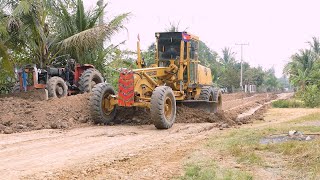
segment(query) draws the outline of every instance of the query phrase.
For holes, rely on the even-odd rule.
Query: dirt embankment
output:
[[[18,97],[8,97],[0,98],[0,133],[8,133],[6,134],[43,129],[66,129],[93,125],[90,115],[89,98],[89,94],[81,94],[58,99],[51,99],[47,101],[39,101],[32,99],[25,99]],[[252,118],[246,118],[239,121],[236,119],[237,115],[242,113],[251,108],[275,98],[275,95],[265,94],[248,95],[243,93],[238,93],[236,94],[227,94],[223,95],[223,110],[216,114],[212,114],[198,109],[193,109],[183,106],[179,106],[177,109],[177,114],[176,123],[202,123],[207,122],[212,123],[216,123],[216,126],[226,127],[243,124],[250,122]],[[152,120],[150,117],[148,110],[140,108],[118,108],[116,119],[108,125],[120,124],[141,125],[152,124]]]
[[[36,101],[32,99],[26,99],[15,97],[10,97],[0,98],[0,131],[3,133],[8,133],[28,131],[32,130],[47,129],[67,129],[67,128],[83,126],[82,122],[83,123],[90,122],[90,118],[88,106],[88,94],[82,94],[84,95],[79,95],[67,97],[59,99],[51,99],[47,101]]]

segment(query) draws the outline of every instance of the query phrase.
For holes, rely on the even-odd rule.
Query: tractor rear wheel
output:
[[[96,124],[101,123],[105,124],[113,120],[116,114],[116,106],[110,106],[110,100],[109,102],[110,95],[114,95],[116,93],[115,92],[111,85],[104,83],[99,83],[93,87],[90,99],[90,108],[91,108],[90,112],[93,119]]]
[[[15,84],[12,89],[12,93],[19,93],[20,91],[20,83],[18,82],[16,83]]]
[[[151,106],[150,110],[151,114],[151,118],[154,120],[154,124],[157,129],[167,129],[171,127],[175,121],[176,117],[176,102],[174,94],[171,88],[167,86],[162,86],[155,88],[155,89],[152,94],[151,99]]]
[[[214,88],[210,86],[206,86],[201,89],[201,90],[199,98],[200,100],[211,101],[215,101],[215,102],[209,112],[216,113],[220,110],[221,110],[222,105],[221,96],[221,92],[217,89]]]
[[[55,76],[50,78],[47,84],[48,94],[49,97],[55,98],[59,98],[67,96],[68,92],[68,88],[65,81],[60,77]]]
[[[91,92],[92,88],[97,84],[105,82],[100,72],[97,70],[93,68],[88,68],[90,69],[85,70],[82,74],[80,78],[79,84],[79,88],[81,92],[81,93],[90,92]]]

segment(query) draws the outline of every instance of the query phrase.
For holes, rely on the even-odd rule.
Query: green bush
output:
[[[301,97],[307,107],[312,107],[310,108],[319,107],[320,105],[320,92],[319,88],[315,85],[309,85],[309,87],[308,85],[303,93],[301,93]]]
[[[0,94],[6,94],[11,93],[12,88],[15,82],[15,79],[8,75],[11,75],[5,71],[4,70],[0,68]]]
[[[279,100],[272,102],[272,107],[277,108],[300,108],[305,107],[305,103],[303,101],[294,99],[291,99],[287,100]]]

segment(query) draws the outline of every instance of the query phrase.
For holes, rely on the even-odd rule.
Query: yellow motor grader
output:
[[[122,107],[140,107],[150,109],[151,118],[156,128],[161,129],[167,129],[171,127],[175,121],[176,115],[176,104],[180,103],[194,108],[198,108],[215,113],[220,109],[222,104],[221,93],[218,89],[213,87],[212,77],[210,69],[199,64],[198,56],[199,44],[199,38],[186,32],[164,32],[160,33],[155,33],[156,40],[155,63],[146,68],[141,57],[139,40],[137,43],[137,55],[138,53],[137,63],[138,69],[121,69],[118,85],[118,93],[116,94],[112,86],[105,83],[98,84],[94,87],[90,98],[91,114],[95,123],[107,123],[115,118],[117,106]]]

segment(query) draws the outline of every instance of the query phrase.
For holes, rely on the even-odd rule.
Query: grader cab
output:
[[[176,117],[176,104],[181,103],[194,108],[200,108],[204,110],[216,113],[222,104],[221,93],[219,90],[213,87],[212,77],[210,69],[199,64],[198,56],[199,44],[199,38],[186,32],[165,32],[163,33],[155,33],[156,41],[155,62],[148,67],[143,69],[144,63],[141,57],[140,52],[139,42],[137,43],[138,55],[137,63],[138,69],[129,70],[125,69],[121,70],[118,85],[118,91],[117,95],[111,85],[103,83],[98,84],[93,88],[90,100],[91,104],[91,115],[96,123],[106,123],[113,120],[116,114],[116,107],[141,107],[150,109],[151,118],[156,128],[161,129],[169,129],[173,124]]]

